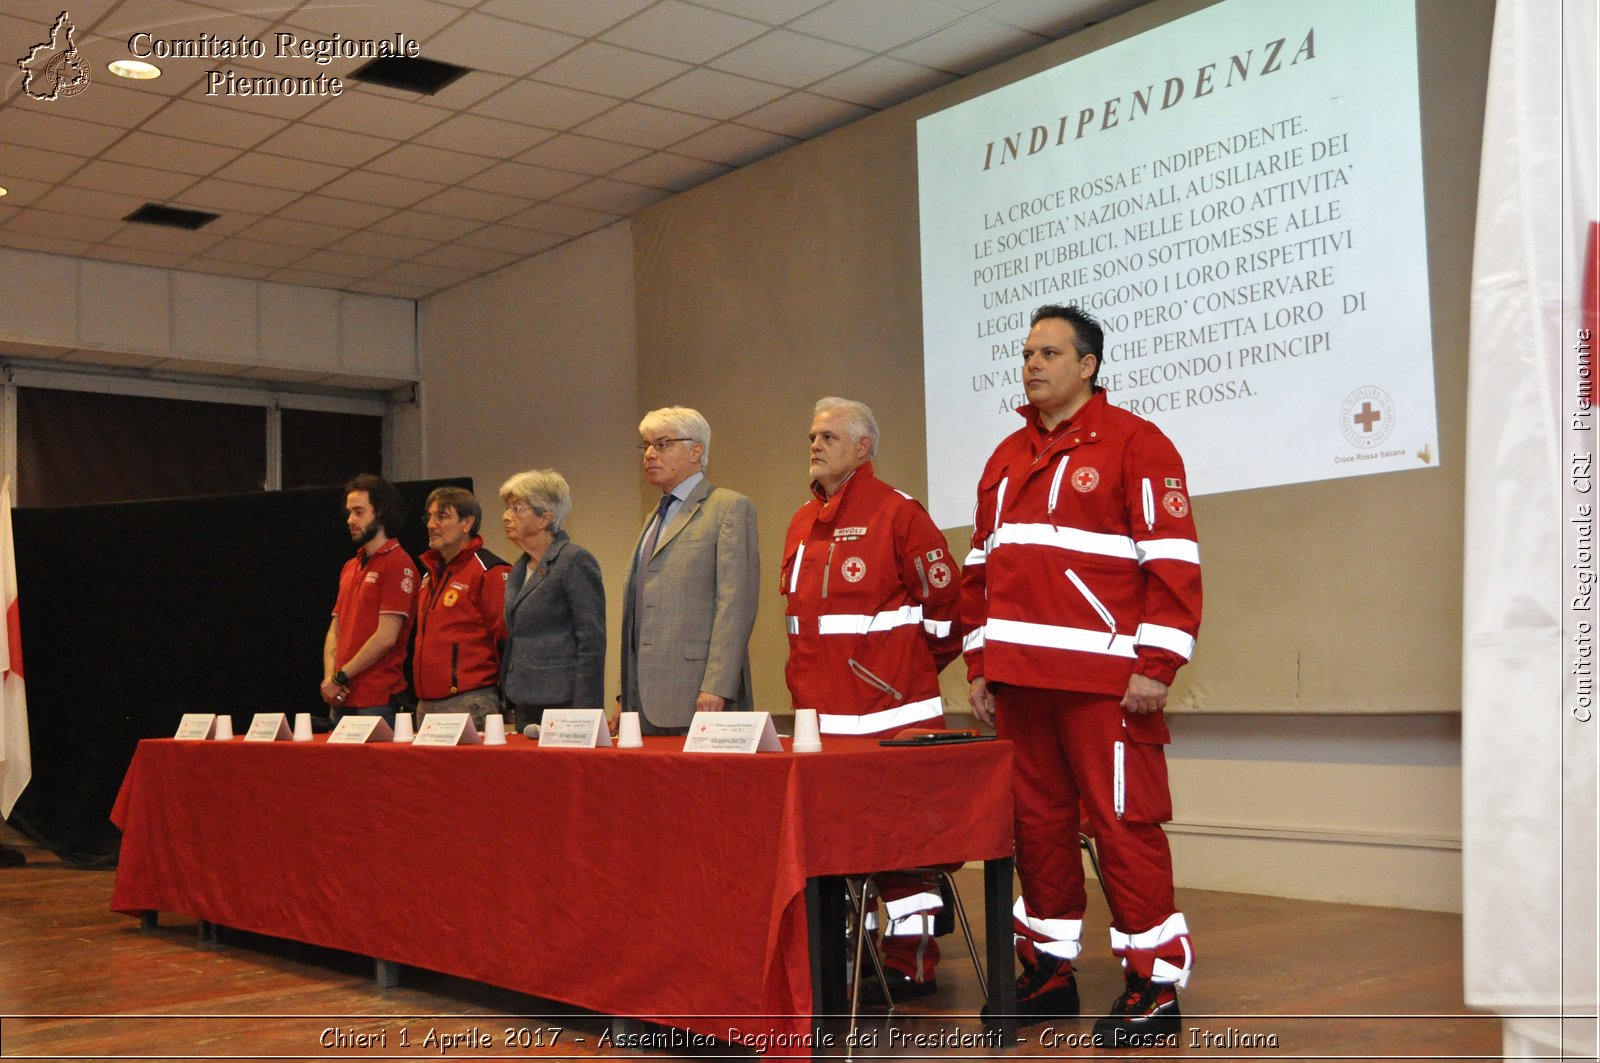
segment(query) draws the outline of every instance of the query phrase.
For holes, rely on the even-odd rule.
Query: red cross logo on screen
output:
[[[1353,420],[1360,424],[1364,433],[1371,433],[1375,424],[1383,418],[1380,412],[1372,407],[1371,403],[1363,401],[1361,411],[1353,416]]]

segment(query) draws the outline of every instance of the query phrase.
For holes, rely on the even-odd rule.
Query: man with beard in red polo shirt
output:
[[[407,639],[415,614],[418,582],[416,565],[396,538],[404,522],[404,506],[398,491],[387,480],[372,474],[360,474],[346,485],[347,528],[358,552],[341,570],[338,595],[324,644],[321,696],[332,710],[334,724],[347,715],[381,715],[392,728],[397,700],[405,689],[404,665]]]

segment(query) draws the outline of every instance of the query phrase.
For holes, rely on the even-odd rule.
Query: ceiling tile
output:
[[[541,0],[537,3],[530,3],[526,0],[489,0],[479,8],[484,12],[584,37],[593,37],[650,5],[655,0]]]
[[[828,0],[694,0],[701,5],[767,23],[774,26],[780,26],[824,4]]]
[[[406,101],[360,91],[352,93],[348,92],[306,118],[308,123],[391,139],[404,139],[413,137],[448,117],[447,112]]]
[[[618,179],[673,191],[682,191],[731,171],[732,167],[718,163],[676,155],[668,152],[658,152],[613,171],[611,176]]]
[[[193,256],[184,253],[120,246],[113,244],[102,244],[95,250],[95,257],[99,259],[166,269],[176,268]]]
[[[963,16],[960,12],[930,0],[832,0],[823,6],[791,22],[788,28],[875,52],[884,52],[951,24]]]
[[[507,219],[505,223],[570,236],[581,235],[620,219],[618,215],[546,202]]]
[[[103,157],[110,160],[198,175],[209,174],[241,155],[240,151],[230,146],[220,146],[135,131],[105,152]]]
[[[32,203],[55,187],[54,183],[7,177],[4,185],[9,189],[9,193],[1,202],[10,207],[18,209]]]
[[[125,89],[126,81],[105,71],[103,66],[96,69],[90,88],[71,100],[70,107],[71,116],[77,119],[97,122],[121,128],[130,128],[146,120],[170,102],[166,97]]]
[[[407,99],[422,105],[450,110],[466,110],[481,100],[515,82],[515,77],[478,70],[471,70],[465,75],[431,95],[402,93],[397,90],[385,89],[379,86],[363,86],[370,91],[381,92]]]
[[[7,144],[0,152],[0,184],[20,177],[50,183],[65,179],[70,174],[86,165],[85,157],[58,152],[40,150],[18,144]]]
[[[571,172],[507,161],[463,182],[466,187],[531,199],[549,198],[584,183],[584,176]]]
[[[532,124],[553,130],[563,130],[595,116],[617,105],[618,99],[536,81],[519,81],[474,108],[474,113],[519,122]]]
[[[216,176],[232,180],[278,188],[285,188],[303,192],[312,190],[342,175],[346,168],[311,161],[255,152],[251,152],[218,170]]]
[[[697,68],[639,97],[640,102],[719,119],[729,119],[784,95],[789,90],[777,85],[704,68]]]
[[[852,103],[882,109],[956,79],[955,75],[884,56],[877,56],[849,70],[810,86],[811,92],[840,98]]]
[[[397,213],[373,225],[374,231],[421,238],[433,241],[448,241],[461,239],[482,225],[478,220],[449,217],[413,211]]]
[[[397,209],[411,206],[420,200],[441,190],[441,186],[436,183],[372,172],[355,171],[332,182],[321,190],[324,195],[354,200]]]
[[[348,198],[339,198],[313,194],[304,197],[278,211],[278,215],[289,219],[342,226],[368,226],[393,213],[394,208],[386,205],[363,202],[353,202]]]
[[[262,142],[255,150],[275,155],[349,168],[360,166],[380,154],[396,146],[396,141],[382,137],[370,136],[306,124],[295,124]]]
[[[273,271],[267,279],[275,283],[346,290],[353,279],[348,276],[304,269],[298,266]],[[325,381],[334,379],[333,377],[323,376],[319,378]]]
[[[805,92],[798,92],[740,116],[739,123],[804,139],[809,138],[859,119],[871,113],[869,109],[842,101]]]
[[[42,234],[7,229],[0,232],[0,246],[23,250],[29,250],[73,256],[88,256],[95,245],[97,239],[71,239],[48,233]]]
[[[914,41],[894,50],[894,56],[927,66],[963,75],[973,73],[1048,43],[1048,38],[1001,24],[978,15],[972,15],[948,27]]]
[[[319,36],[325,38],[337,34],[346,39],[394,40],[396,33],[420,41],[432,36],[460,15],[460,11],[423,0],[385,0],[380,4],[350,3],[346,0],[313,0],[293,13],[292,19],[296,25],[319,31]]]
[[[95,156],[124,136],[122,129],[34,110],[14,97],[0,111],[0,142],[84,157]]]
[[[471,274],[481,274],[494,271],[519,260],[525,256],[516,253],[484,248],[453,245],[445,245],[416,256],[415,261],[425,265],[438,266]]]
[[[296,265],[297,269],[345,277],[363,277],[370,276],[394,264],[391,259],[324,250],[309,254]]]
[[[520,78],[582,43],[582,38],[539,27],[473,12],[429,39],[422,50],[427,58]]]
[[[726,123],[674,145],[673,152],[735,166],[741,166],[801,142],[783,135],[730,123]]]
[[[401,260],[410,259],[437,246],[435,241],[378,232],[364,231],[350,235],[330,246],[330,250]]]
[[[253,114],[235,109],[226,109],[194,103],[186,100],[174,100],[162,111],[143,124],[142,131],[242,148],[252,147],[289,124],[286,120],[272,116]]]
[[[273,212],[293,201],[298,196],[297,192],[241,183],[215,178],[207,178],[186,189],[175,205],[225,211],[240,210],[259,215]]]
[[[348,282],[344,289],[353,292],[405,299],[419,300],[444,289],[440,286],[415,284],[391,283],[369,278]],[[349,386],[346,382],[351,379],[341,376],[328,376],[324,382],[331,386]]]
[[[119,220],[58,213],[41,209],[30,209],[9,220],[5,228],[6,243],[12,246],[28,246],[16,242],[15,238],[26,234],[49,239],[98,242],[118,231],[124,223]]]
[[[577,133],[654,148],[662,148],[714,125],[713,120],[629,102],[579,127]]]
[[[400,263],[371,278],[375,282],[398,284],[413,284],[435,290],[455,285],[470,279],[474,274],[470,272],[414,263]]]
[[[402,144],[367,164],[367,169],[396,176],[420,178],[445,184],[453,184],[495,165],[494,160],[485,156],[467,154],[414,144]]]
[[[571,134],[561,134],[517,156],[518,161],[586,174],[600,175],[647,155],[645,148]]]
[[[596,42],[589,42],[557,60],[540,67],[536,76],[538,80],[622,99],[630,98],[688,70],[689,65],[675,60]]]
[[[601,39],[611,43],[692,63],[702,63],[759,36],[770,28],[767,24],[685,3],[679,0],[662,1],[601,35]]]
[[[781,29],[776,30],[707,64],[724,71],[798,88],[833,75],[870,57],[873,53]]]
[[[196,180],[193,175],[100,160],[91,162],[74,175],[70,183],[75,186],[109,192],[119,192],[161,202],[177,195]]]
[[[984,16],[1012,26],[1046,36],[1053,40],[1141,5],[1145,0],[1081,0],[1066,6],[1056,0],[996,0],[980,10]]]
[[[106,242],[116,246],[174,253],[186,257],[201,253],[222,243],[221,237],[201,231],[189,231],[138,224],[127,224],[109,238]]]
[[[526,200],[474,189],[457,187],[445,190],[416,204],[415,209],[444,216],[474,219],[485,222],[496,221],[522,209]]]
[[[248,263],[275,268],[287,266],[302,259],[309,253],[306,248],[279,243],[271,243],[248,239],[236,238],[224,242],[200,257],[211,261]]]
[[[279,267],[268,265],[259,265],[233,261],[219,261],[196,255],[186,261],[183,268],[187,271],[205,273],[247,279],[265,279]],[[240,375],[248,375],[248,370],[241,366],[242,371]]]
[[[240,235],[251,241],[259,241],[289,245],[307,250],[320,249],[348,235],[351,230],[338,226],[301,221],[280,217],[262,218],[242,231]]]
[[[482,247],[523,256],[531,256],[566,241],[567,236],[504,225],[496,225],[484,227],[460,239],[458,243],[472,247]]]
[[[146,202],[145,198],[137,195],[116,193],[66,186],[59,186],[36,200],[34,205],[39,209],[87,217],[119,220],[140,207]]]
[[[596,178],[571,191],[556,197],[556,201],[564,204],[626,215],[669,196],[668,191],[657,188],[604,178]]]
[[[480,117],[470,114],[462,114],[449,119],[416,139],[418,143],[433,147],[504,159],[510,158],[554,135],[553,131],[528,125]]]

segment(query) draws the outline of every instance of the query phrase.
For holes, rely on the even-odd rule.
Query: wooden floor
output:
[[[0,1059],[308,1059],[675,1058],[673,1053],[618,1046],[609,1019],[551,1003],[406,967],[398,989],[378,989],[363,957],[229,932],[220,947],[201,947],[194,919],[164,913],[153,931],[108,910],[113,873],[71,870],[37,849],[26,849],[30,866],[0,871]],[[1459,916],[1180,889],[1179,900],[1195,935],[1199,960],[1193,982],[1183,996],[1184,1029],[1175,1046],[1115,1054],[1146,1059],[1498,1059],[1501,1032],[1497,1018],[1469,1013],[1462,1003],[1461,928]],[[1024,1043],[1001,1054],[985,1046],[975,1014],[982,998],[959,936],[944,939],[939,991],[890,1017],[869,1010],[855,1058],[1086,1058],[1114,1054],[1080,1046],[1096,1016],[1120,990],[1119,970],[1107,953],[1103,905],[1093,897],[1079,977],[1087,1019],[1027,1028]],[[982,881],[975,866],[957,876],[977,917]],[[828,1022],[825,1055],[844,1058],[845,1024]],[[750,1052],[722,1045],[684,1057],[745,1058]],[[791,1058],[808,1052],[773,1049],[762,1058]],[[615,1030],[650,1033],[651,1028],[634,1022]],[[714,971],[682,975],[715,979]]]

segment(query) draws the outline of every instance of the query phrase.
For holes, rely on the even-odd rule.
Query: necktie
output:
[[[646,533],[635,568],[633,624],[631,634],[633,646],[637,649],[644,605],[645,569],[654,552],[666,519],[667,510],[676,497],[669,492],[661,497],[654,519]]]

